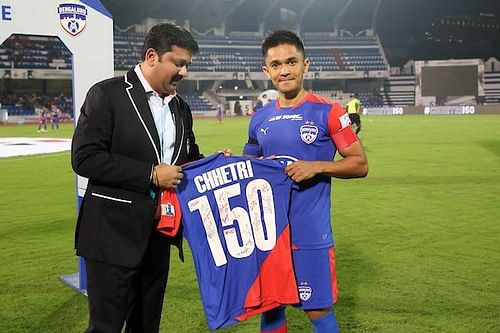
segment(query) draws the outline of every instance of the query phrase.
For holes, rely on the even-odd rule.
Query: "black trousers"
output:
[[[87,274],[87,286],[89,313],[89,326],[84,333],[121,333],[124,325],[126,323],[125,333],[157,333],[159,328],[163,302],[168,275],[169,266],[170,246],[165,237],[153,229],[145,255],[139,265],[133,268],[123,267],[95,261],[85,258]]]
[[[348,114],[351,121],[355,126],[353,126],[353,130],[354,129],[356,134],[358,134],[361,129],[361,122],[360,115],[356,113],[350,113]]]

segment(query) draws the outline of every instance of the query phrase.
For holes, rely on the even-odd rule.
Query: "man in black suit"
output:
[[[88,185],[79,213],[75,237],[77,254],[85,259],[88,284],[89,324],[86,333],[108,332],[119,333],[126,322],[126,332],[158,332],[169,267],[170,248],[171,240],[156,231],[158,202],[160,190],[176,188],[183,176],[181,164],[201,158],[192,128],[192,116],[189,106],[176,92],[177,84],[186,76],[193,54],[198,53],[198,46],[189,31],[172,24],[159,24],[151,29],[146,36],[142,52],[142,62],[123,76],[105,80],[94,85],[89,91],[84,102],[72,142],[72,165],[76,173],[89,179]]]

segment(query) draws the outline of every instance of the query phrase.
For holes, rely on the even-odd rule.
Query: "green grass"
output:
[[[399,117],[382,116],[364,117],[361,138],[368,152],[370,172],[366,179],[348,180],[334,180],[332,213],[336,246],[340,295],[336,310],[341,332],[419,333],[423,332],[492,333],[500,332],[500,164],[500,115],[450,116],[407,116]],[[81,332],[86,328],[87,317],[86,298],[60,283],[58,276],[77,271],[77,261],[73,249],[73,233],[75,222],[75,179],[69,164],[69,153],[54,154],[0,159],[0,332],[22,333],[27,332]],[[194,270],[190,257],[184,265],[173,255],[161,329],[162,332],[207,332],[207,328],[198,293]],[[195,119],[198,142],[205,154],[229,147],[238,155],[247,137],[246,130],[248,118],[226,118],[222,127],[213,119]],[[72,124],[64,124],[60,132],[36,133],[35,125],[0,127],[0,136],[70,137]],[[312,332],[310,326],[301,311],[288,308],[289,332]],[[253,318],[221,332],[258,333],[259,318]]]

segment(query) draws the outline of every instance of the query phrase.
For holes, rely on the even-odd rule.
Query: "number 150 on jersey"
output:
[[[227,264],[227,259],[214,215],[214,208],[218,213],[223,236],[229,255],[235,258],[244,258],[253,254],[256,246],[260,251],[271,251],[276,245],[276,225],[275,208],[272,188],[269,182],[264,179],[254,179],[247,183],[242,194],[242,183],[236,183],[214,190],[213,194],[217,207],[211,207],[207,196],[212,194],[203,195],[189,201],[188,206],[191,212],[198,212],[202,221],[211,253],[217,267]],[[231,208],[230,201],[236,204]],[[249,207],[247,209],[241,206]]]

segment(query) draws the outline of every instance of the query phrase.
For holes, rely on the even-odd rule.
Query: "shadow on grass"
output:
[[[495,155],[500,158],[500,140],[484,140],[478,142],[479,146],[487,150]]]
[[[87,326],[88,319],[87,308],[87,298],[81,294],[76,292],[72,292],[65,301],[60,303],[57,305],[55,304],[51,311],[39,322],[37,327],[33,327],[32,332],[36,332],[41,333],[45,332],[49,333],[58,333],[83,332]]]
[[[339,292],[338,301],[335,306],[335,310],[341,331],[350,332],[367,332],[366,321],[360,317],[359,301],[361,297],[360,292],[368,286],[374,284],[378,278],[377,264],[365,256],[351,244],[347,243],[343,243],[336,251],[337,263],[337,275],[339,286]],[[376,328],[370,326],[370,332],[377,332]]]
[[[370,176],[363,184],[363,186],[385,186],[389,185],[406,186],[418,186],[441,185],[467,185],[471,184],[475,185],[482,184],[491,184],[494,179],[499,177],[496,175],[481,176],[475,175],[458,175],[454,176],[444,175],[409,175],[405,176]]]

